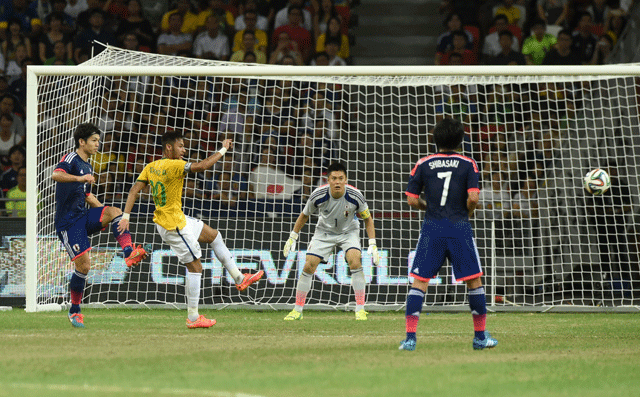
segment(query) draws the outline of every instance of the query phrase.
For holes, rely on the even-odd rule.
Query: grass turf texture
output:
[[[167,396],[190,395],[238,397],[243,396],[427,396],[640,396],[640,314],[565,313],[510,313],[488,314],[487,327],[500,342],[494,350],[472,351],[472,321],[469,313],[436,313],[421,318],[418,330],[418,346],[415,352],[397,351],[399,343],[404,337],[404,314],[400,312],[370,313],[368,322],[356,322],[352,312],[306,312],[303,321],[283,322],[286,312],[230,310],[200,312],[219,321],[213,328],[189,330],[185,326],[186,311],[170,310],[84,309],[86,329],[72,329],[64,312],[27,314],[21,309],[0,313],[0,396]]]

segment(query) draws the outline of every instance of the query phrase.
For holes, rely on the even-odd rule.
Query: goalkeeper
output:
[[[367,320],[367,313],[364,309],[365,303],[365,279],[361,261],[360,226],[356,216],[364,220],[366,232],[369,238],[369,245],[368,252],[376,266],[379,262],[379,257],[375,237],[374,221],[370,214],[368,206],[361,192],[353,186],[347,184],[346,168],[341,163],[332,163],[327,170],[327,176],[328,184],[315,189],[310,196],[302,212],[297,219],[289,238],[284,246],[283,253],[286,258],[291,251],[295,250],[295,244],[299,233],[308,220],[311,214],[318,212],[319,219],[313,236],[308,246],[304,268],[297,285],[295,307],[283,320],[300,320],[307,295],[311,288],[313,275],[317,267],[321,262],[325,262],[337,246],[344,250],[346,259],[352,274],[352,285],[355,293],[356,303],[355,315],[357,320]]]
[[[187,173],[202,172],[210,168],[221,159],[231,146],[231,139],[224,140],[222,149],[200,162],[192,163],[182,160],[186,150],[184,144],[182,135],[178,132],[167,132],[162,135],[163,158],[147,164],[130,190],[119,226],[119,230],[129,230],[129,217],[139,193],[147,184],[151,185],[152,195],[155,207],[153,220],[160,235],[165,243],[169,244],[178,257],[179,261],[187,266],[186,288],[188,315],[186,322],[187,328],[207,328],[213,326],[217,321],[198,314],[202,268],[200,243],[209,244],[218,259],[236,282],[236,287],[240,292],[263,277],[264,271],[251,274],[242,274],[237,267],[235,260],[223,240],[221,233],[197,219],[185,215],[182,210],[182,195],[184,180]]]

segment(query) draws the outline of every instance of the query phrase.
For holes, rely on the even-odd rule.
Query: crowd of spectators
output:
[[[166,7],[164,15],[146,16],[144,0],[0,0],[0,159],[3,173],[1,177],[2,197],[19,184],[20,167],[25,166],[26,65],[77,65],[98,54],[104,49],[98,42],[136,51],[214,60],[291,65],[345,65],[351,63],[349,26],[353,25],[350,0],[175,0],[159,6]],[[238,140],[238,152],[244,154],[243,160],[255,167],[266,163],[247,152],[254,143],[253,135],[274,134],[275,120],[279,134],[289,121],[290,98],[276,95],[269,96],[262,113],[262,103],[255,103],[257,95],[246,90],[214,94],[225,103],[218,109],[211,109],[211,98],[204,98],[213,82],[178,79],[168,82],[161,78],[151,81],[144,78],[133,78],[123,81],[112,80],[112,88],[124,83],[128,90],[107,90],[101,100],[100,128],[109,133],[103,137],[104,144],[93,164],[105,182],[98,185],[102,199],[117,200],[121,198],[115,191],[130,178],[119,178],[118,173],[134,175],[141,162],[157,158],[157,143],[145,133],[162,134],[160,127],[146,132],[132,126],[135,121],[148,125],[176,125],[176,117],[185,117],[178,127],[195,127],[227,133],[245,129],[252,137]],[[214,176],[222,185],[233,183],[242,174],[241,186],[246,189],[249,170],[243,169],[237,176],[219,172]],[[293,178],[298,169],[277,156],[280,168]],[[212,149],[193,143],[192,156],[202,157]],[[136,120],[124,110],[144,111],[143,119]],[[114,158],[117,149],[128,154],[126,159]],[[223,201],[232,205],[234,200],[225,192]],[[287,91],[287,87],[271,86],[270,91]],[[305,131],[313,131],[315,125],[300,126]],[[130,147],[120,148],[121,142],[131,143]],[[299,182],[304,174],[300,171],[295,180]],[[132,104],[137,101],[143,105],[134,109]],[[229,85],[238,89],[244,82]],[[211,139],[203,141],[215,142],[217,137],[212,134]],[[196,92],[196,98],[190,98],[188,92]],[[42,118],[52,120],[50,112]],[[291,156],[298,150],[293,144]],[[190,112],[180,112],[175,109],[186,109]]]
[[[574,65],[603,64],[620,36],[625,26],[631,0],[495,0],[483,1],[461,0],[443,0],[441,7],[442,13],[446,15],[444,22],[444,32],[438,37],[435,59],[435,65],[475,65],[479,64],[496,65]]]

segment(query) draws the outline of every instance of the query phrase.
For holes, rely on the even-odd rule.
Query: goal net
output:
[[[69,302],[68,281],[74,265],[56,236],[53,170],[64,155],[74,150],[72,135],[76,124],[92,121],[103,131],[101,150],[92,160],[96,178],[93,193],[104,204],[123,208],[128,191],[145,164],[161,157],[160,136],[175,129],[185,134],[186,159],[196,162],[218,151],[224,138],[234,139],[233,149],[209,172],[187,176],[182,202],[186,214],[200,219],[221,232],[240,269],[265,270],[265,279],[240,294],[209,246],[203,246],[203,283],[200,305],[222,306],[235,305],[287,308],[294,303],[296,283],[317,218],[312,217],[301,233],[298,250],[283,258],[282,247],[312,190],[326,182],[323,169],[334,160],[346,164],[349,182],[362,191],[374,216],[381,261],[375,266],[367,254],[364,229],[362,260],[367,283],[367,301],[370,308],[399,309],[404,304],[411,279],[407,277],[424,214],[408,207],[404,193],[410,171],[417,161],[435,150],[428,133],[442,117],[460,118],[468,132],[461,151],[477,161],[481,171],[480,206],[472,220],[490,306],[539,310],[555,305],[567,308],[637,306],[640,298],[640,272],[638,263],[640,140],[639,117],[640,69],[628,66],[572,69],[519,68],[528,74],[514,75],[514,69],[494,68],[285,67],[236,64],[108,49],[81,66],[29,67],[29,140],[30,188],[27,246],[28,310]],[[132,213],[132,239],[152,252],[140,266],[129,270],[108,228],[92,237],[91,266],[83,303],[87,304],[185,305],[185,269],[157,233],[152,218],[154,205],[149,191],[143,191]],[[335,252],[316,272],[308,303],[313,307],[351,309],[354,298],[344,252]],[[446,264],[427,292],[426,304],[439,308],[465,305],[466,290]],[[589,170],[600,167],[612,174],[612,188],[602,196],[592,196],[584,191],[582,178]]]

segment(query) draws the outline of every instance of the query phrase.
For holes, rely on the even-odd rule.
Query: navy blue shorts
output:
[[[91,249],[89,236],[103,229],[101,224],[104,210],[108,207],[97,207],[91,208],[70,227],[66,229],[57,229],[57,235],[62,242],[72,261],[86,252]]]
[[[451,223],[447,221],[437,222],[425,220],[422,227],[410,275],[418,280],[427,281],[437,275],[446,257],[450,260],[456,280],[461,281],[477,278],[482,275],[482,270],[479,256],[473,235],[471,224],[467,222],[461,222]]]

